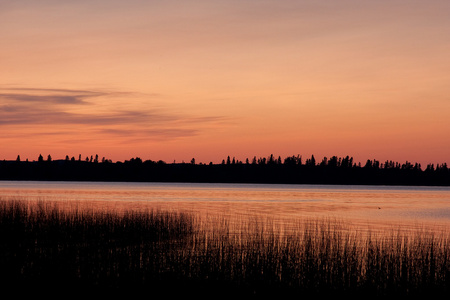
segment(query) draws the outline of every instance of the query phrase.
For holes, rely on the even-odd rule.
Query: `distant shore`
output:
[[[285,160],[269,158],[243,162],[228,159],[220,164],[196,164],[194,159],[189,163],[166,163],[162,161],[143,161],[139,158],[134,158],[121,162],[112,162],[108,160],[81,160],[67,159],[63,160],[13,161],[0,160],[0,180],[97,181],[165,182],[234,183],[336,184],[355,185],[395,185],[418,186],[450,186],[450,171],[446,164],[436,166],[428,165],[424,171],[419,164],[406,163],[402,164],[390,162],[381,164],[377,161],[367,161],[365,165],[353,163],[351,158],[339,158],[334,157],[319,163],[309,159],[304,163],[297,157],[284,158]]]

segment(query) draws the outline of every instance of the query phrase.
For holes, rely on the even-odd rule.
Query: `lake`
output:
[[[203,216],[217,216],[260,219],[267,218],[283,222],[308,219],[329,218],[348,221],[355,226],[423,228],[430,227],[437,230],[450,228],[450,187],[361,186],[315,185],[251,184],[163,183],[111,182],[56,182],[34,181],[0,181],[0,199],[5,200],[15,199],[28,200],[57,201],[65,205],[76,205],[86,208],[118,211],[129,210],[140,210],[151,208],[199,213]]]

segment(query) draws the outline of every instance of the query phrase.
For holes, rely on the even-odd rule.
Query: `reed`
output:
[[[396,232],[380,235],[369,235],[353,230],[350,225],[334,220],[307,220],[298,222],[288,230],[268,219],[244,219],[233,222],[225,218],[208,218],[191,214],[153,210],[119,213],[62,209],[55,203],[42,202],[35,205],[22,201],[0,201],[0,281],[3,286],[76,289],[93,288],[112,291],[117,290],[163,291],[167,293],[194,294],[286,295],[365,296],[384,296],[450,295],[450,246],[448,233],[438,234],[424,230],[406,233]]]

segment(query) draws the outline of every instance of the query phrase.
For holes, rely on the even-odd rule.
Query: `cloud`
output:
[[[223,121],[224,117],[216,116],[195,116],[184,114],[175,114],[168,109],[156,108],[148,101],[138,106],[133,100],[133,93],[78,90],[22,88],[0,91],[0,127],[17,128],[25,126],[30,129],[34,126],[39,130],[51,131],[59,127],[68,126],[72,129],[95,131],[102,135],[113,136],[120,138],[130,137],[141,138],[149,137],[157,139],[168,139],[199,134],[204,127],[210,124]],[[156,98],[155,94],[151,94],[149,98]],[[118,108],[117,103],[122,104]]]
[[[24,88],[19,89],[6,89],[7,92],[0,92],[0,100],[5,101],[19,103],[29,103],[52,104],[88,104],[84,99],[105,95],[106,93],[97,92],[82,90],[60,89],[46,89]]]
[[[12,94],[4,93],[0,95],[0,99],[6,99],[24,102],[38,102],[45,103],[68,104],[85,104],[82,97],[88,97],[86,96],[77,95],[73,96],[67,96],[47,95],[43,96],[26,94]]]

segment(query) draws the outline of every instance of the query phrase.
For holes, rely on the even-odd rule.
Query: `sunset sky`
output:
[[[275,155],[283,157],[299,154],[306,158],[314,154],[316,158],[348,155],[361,162],[370,159],[419,162],[423,165],[450,162],[450,0],[413,1],[326,0],[322,1],[290,0],[184,0],[76,0],[0,0],[0,159],[15,159],[19,154],[22,159],[37,160],[39,154],[58,158],[96,155],[120,162],[133,157],[171,162],[191,161],[219,163],[229,155],[238,159]]]

